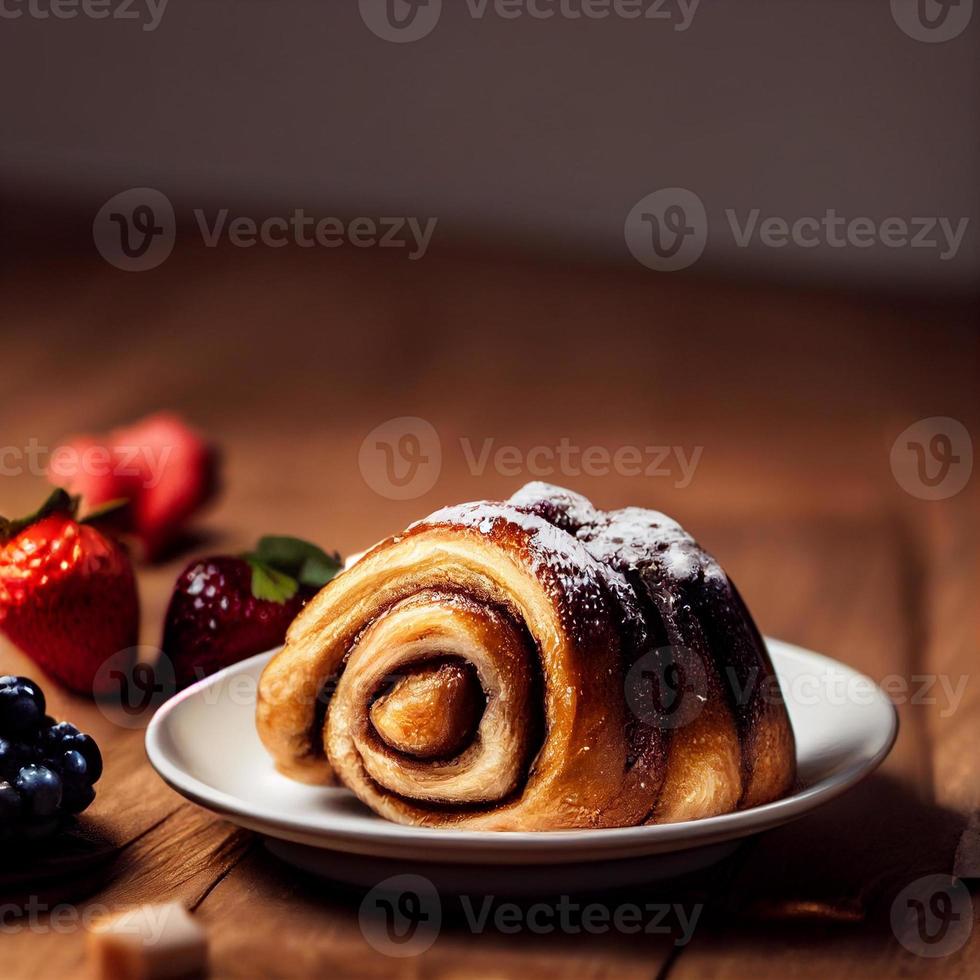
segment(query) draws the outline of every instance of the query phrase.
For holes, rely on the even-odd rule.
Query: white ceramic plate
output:
[[[403,862],[497,868],[504,865],[574,866],[576,877],[590,864],[605,884],[672,875],[716,860],[733,848],[731,842],[790,821],[835,797],[873,771],[889,752],[897,734],[897,716],[892,704],[871,679],[832,659],[771,639],[768,645],[787,703],[797,741],[799,786],[792,796],[746,811],[690,822],[619,829],[538,833],[507,833],[423,829],[397,825],[378,818],[344,789],[310,787],[280,776],[262,746],[253,725],[257,680],[272,652],[248,659],[194,685],[162,706],[147,728],[146,745],[150,762],[166,782],[189,799],[241,825],[276,839],[271,849],[293,862],[349,881],[377,879],[377,869]],[[359,874],[359,863],[372,870]]]

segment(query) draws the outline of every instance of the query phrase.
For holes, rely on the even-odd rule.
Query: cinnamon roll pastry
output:
[[[659,512],[634,508],[603,513],[571,491],[533,482],[505,502],[468,503],[441,510],[373,548],[323,589],[305,608],[289,629],[286,646],[266,667],[259,686],[256,727],[281,772],[304,782],[345,785],[375,812],[393,821],[424,826],[513,831],[616,827],[704,818],[772,801],[789,791],[795,776],[794,737],[765,646],[739,594],[721,568],[677,523]]]

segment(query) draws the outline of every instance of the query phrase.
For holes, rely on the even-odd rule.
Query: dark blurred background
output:
[[[897,435],[920,419],[952,417],[971,429],[976,418],[980,29],[952,7],[954,36],[938,44],[903,2],[641,4],[648,16],[594,18],[557,15],[506,17],[491,3],[395,4],[407,28],[390,27],[383,3],[223,2],[111,5],[110,16],[43,17],[10,0],[0,23],[4,88],[0,292],[7,378],[2,406],[5,442],[53,444],[73,431],[100,431],[159,407],[178,409],[227,449],[226,517],[234,536],[279,524],[354,549],[447,499],[505,494],[529,477],[528,454],[536,446],[677,447],[697,464],[690,475],[622,476],[608,467],[547,474],[612,504],[633,501],[691,513],[809,503],[829,510],[909,504],[888,457]],[[401,500],[375,492],[357,456],[367,434],[389,418],[424,418],[442,443],[436,482]],[[298,211],[344,228],[339,247],[234,243],[227,229],[237,219],[287,219]],[[825,218],[865,221],[851,241],[817,244],[762,236],[759,223]],[[366,246],[349,222],[388,216],[431,228],[424,248]],[[694,258],[678,272],[650,248],[658,229],[670,245],[672,202],[684,205],[680,243]],[[475,469],[467,458],[490,446],[518,448],[520,464]],[[6,480],[9,511],[34,499],[40,480]],[[124,219],[134,242],[149,245],[145,258],[120,256]],[[666,187],[688,192],[645,211],[639,203]],[[143,239],[137,212],[149,204],[154,234]],[[224,231],[213,248],[205,234],[224,213]],[[757,233],[738,243],[755,208]]]
[[[604,18],[562,16],[560,3],[529,4],[511,20],[485,0],[424,5],[413,18],[405,0],[394,0],[407,21],[407,38],[442,10],[430,34],[402,44],[374,33],[385,0],[356,2],[139,0],[103,20],[91,18],[67,0],[69,19],[31,17],[25,0],[5,0],[0,33],[5,100],[0,165],[7,209],[18,203],[78,208],[91,217],[106,199],[128,187],[156,187],[171,199],[181,221],[195,208],[222,208],[256,217],[302,207],[323,215],[435,215],[440,240],[467,236],[624,262],[623,219],[638,200],[660,187],[686,187],[702,199],[711,225],[702,270],[877,288],[962,293],[975,287],[980,156],[977,110],[980,75],[976,22],[940,44],[923,27],[917,40],[901,28],[915,15],[915,0],[732,2],[718,0],[617,0],[643,18],[616,17],[612,0],[590,0]],[[940,259],[937,248],[901,247],[739,247],[728,228],[724,212],[753,210],[790,220],[835,209],[846,218],[968,217],[971,223],[955,256]],[[963,2],[946,17],[955,30],[973,2]],[[569,10],[591,10],[590,1],[565,0]]]

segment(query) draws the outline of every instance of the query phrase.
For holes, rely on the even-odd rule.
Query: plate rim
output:
[[[750,835],[785,824],[840,796],[877,769],[893,748],[900,728],[897,708],[873,679],[839,660],[785,641],[764,637],[770,653],[846,673],[870,684],[877,704],[885,708],[889,726],[872,756],[853,760],[840,771],[784,798],[744,810],[690,821],[616,828],[543,831],[488,831],[417,827],[398,824],[380,818],[367,834],[362,828],[312,826],[300,816],[294,819],[262,812],[261,807],[208,784],[174,763],[164,747],[162,734],[169,718],[194,694],[271,658],[281,647],[247,658],[201,680],[175,695],[158,708],[145,730],[145,752],[152,767],[167,784],[185,798],[236,823],[269,836],[331,850],[376,856],[409,857],[413,848],[428,861],[456,863],[480,852],[497,861],[512,852],[533,853],[543,864],[567,858],[589,861],[687,849]]]

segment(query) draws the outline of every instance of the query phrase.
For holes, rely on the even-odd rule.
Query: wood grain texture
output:
[[[896,941],[888,923],[892,903],[900,890],[921,876],[951,872],[972,811],[954,773],[938,781],[934,766],[945,754],[946,739],[962,724],[978,724],[968,705],[944,699],[935,675],[973,679],[968,660],[930,659],[936,625],[932,601],[951,587],[929,579],[916,536],[904,529],[886,534],[891,520],[864,520],[813,536],[807,544],[807,565],[818,577],[813,584],[819,592],[801,606],[805,621],[785,629],[818,635],[807,642],[861,668],[896,692],[901,722],[900,740],[882,768],[859,787],[800,821],[759,838],[744,850],[729,892],[729,930],[723,934],[699,933],[678,961],[673,977],[738,977],[757,974],[811,977],[834,975],[970,975],[977,938],[954,955],[930,960],[907,953]],[[792,581],[805,581],[807,572],[796,570]],[[923,554],[928,557],[937,544],[930,539]],[[812,616],[818,607],[827,610],[826,618]]]
[[[903,703],[901,739],[879,775],[806,819],[750,842],[719,869],[663,889],[593,897],[605,903],[665,900],[705,906],[691,944],[679,949],[665,936],[474,935],[454,916],[424,955],[397,961],[373,951],[357,927],[359,893],[297,874],[274,860],[252,836],[181,800],[159,782],[144,760],[141,731],[120,728],[91,704],[46,685],[54,713],[94,733],[105,751],[106,773],[85,823],[97,859],[63,878],[7,870],[7,883],[79,911],[179,897],[208,927],[215,976],[465,978],[730,977],[941,974],[966,977],[980,933],[957,955],[931,961],[903,952],[888,928],[889,902],[908,881],[933,870],[980,875],[980,719],[976,478],[958,498],[934,504],[910,498],[891,477],[887,455],[896,434],[919,417],[950,414],[979,432],[977,336],[969,307],[691,281],[457,247],[412,265],[379,254],[339,251],[333,254],[204,252],[186,244],[156,272],[129,276],[77,255],[6,256],[0,294],[7,375],[0,413],[4,446],[48,445],[73,431],[105,428],[161,406],[181,410],[224,445],[227,489],[201,525],[195,552],[241,550],[263,532],[299,533],[346,552],[358,550],[445,502],[507,495],[533,474],[468,461],[483,448],[575,445],[680,447],[689,459],[700,448],[693,479],[685,484],[676,464],[653,476],[552,474],[607,507],[631,503],[666,509],[689,527],[730,571],[766,632],[829,653],[880,679],[935,674],[966,681],[959,702]],[[434,489],[415,501],[391,501],[369,491],[356,466],[360,441],[380,421],[410,414],[430,419],[443,440],[443,468]],[[4,918],[3,976],[39,978],[81,975],[84,943],[79,928],[56,933],[43,915],[32,930]],[[157,644],[169,590],[186,556],[140,571],[144,643]],[[26,511],[44,489],[42,477],[23,472],[0,480],[0,512]],[[0,641],[0,671],[37,673],[24,657]]]

